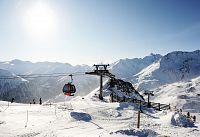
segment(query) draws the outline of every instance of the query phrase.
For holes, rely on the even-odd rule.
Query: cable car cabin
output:
[[[75,91],[76,93],[76,88],[74,84],[70,83],[66,84],[65,84],[63,88],[63,93],[68,96],[74,96]]]

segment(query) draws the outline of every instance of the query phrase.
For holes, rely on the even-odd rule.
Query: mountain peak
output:
[[[162,55],[158,54],[150,53],[150,55],[144,57],[143,60],[149,62],[151,62],[152,63],[157,61],[161,59],[162,57]]]
[[[150,54],[144,57],[145,59],[145,57],[149,57],[154,56],[152,57],[157,57],[161,58],[162,56],[162,55],[154,53],[150,53]]]
[[[140,72],[140,71],[154,62],[157,62],[161,58],[163,57],[159,54],[153,54],[152,52],[152,54],[143,58],[135,58],[131,59],[125,58],[127,59],[121,59],[118,61],[112,64],[112,68],[111,72],[118,77],[124,78],[133,76],[134,75]]]
[[[154,88],[159,86],[160,85],[167,84],[180,81],[186,81],[196,77],[200,75],[200,70],[198,69],[200,66],[200,50],[195,50],[197,51],[190,52],[176,51],[169,53],[161,58],[157,64],[152,64],[148,67],[139,73],[138,73],[137,77],[138,81],[136,80],[136,83],[140,83],[138,87],[141,89],[146,88]]]

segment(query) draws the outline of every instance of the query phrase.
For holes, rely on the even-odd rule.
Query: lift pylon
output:
[[[84,74],[95,75],[100,76],[100,90],[99,99],[102,100],[103,100],[103,77],[108,76],[106,77],[114,78],[115,76],[108,71],[107,68],[109,65],[110,64],[106,64],[102,65],[104,64],[96,65],[95,64],[93,65],[95,68],[95,70],[91,72],[87,72]]]

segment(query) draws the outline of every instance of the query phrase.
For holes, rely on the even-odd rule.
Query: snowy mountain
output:
[[[66,73],[83,72],[91,69],[91,67],[86,65],[79,65],[73,66],[67,63],[49,62],[38,62],[34,63],[27,61],[23,61],[16,59],[15,60],[4,62],[0,62],[0,68],[3,69],[7,70],[16,74],[40,74],[57,73]]]
[[[122,59],[110,65],[110,72],[114,74],[118,78],[125,80],[124,81],[130,82],[135,85],[133,86],[140,91],[146,89],[152,89],[157,88],[163,85],[170,84],[176,82],[183,81],[187,81],[192,79],[200,75],[200,69],[199,71],[200,63],[200,50],[192,52],[185,52],[177,51],[169,53],[164,56],[157,54],[151,54],[143,58],[126,59]],[[14,60],[9,62],[0,62],[0,69],[7,70],[14,74],[40,74],[63,73],[83,73],[87,71],[91,71],[92,67],[85,65],[81,65],[73,66],[67,63],[62,63],[54,62],[56,63],[48,62],[42,62],[34,63],[27,61]],[[68,76],[61,76],[63,77],[51,78],[40,78],[26,79],[31,93],[35,96],[39,96],[45,99],[51,99],[59,98],[58,100],[62,101],[65,100],[65,96],[62,96],[62,88],[64,84],[71,80]],[[99,81],[98,77],[89,76],[85,75],[79,75],[74,77],[74,83],[77,87],[77,91],[76,95],[82,96],[87,94],[91,91],[99,86]]]
[[[81,74],[83,75],[78,75],[73,77],[74,81],[75,86],[76,84],[77,91],[76,95],[84,95],[88,94],[91,90],[95,89],[98,85],[98,81],[97,77],[84,75],[85,72],[88,71],[92,70],[92,68],[86,65],[81,65],[73,66],[67,63],[63,63],[43,62],[33,63],[28,61],[14,60],[13,61],[7,62],[0,62],[0,68],[6,70],[10,71],[13,75],[20,74],[24,75],[39,74],[43,74],[64,73],[68,73],[66,74],[73,73]],[[65,96],[62,93],[62,89],[64,84],[69,82],[70,80],[71,82],[70,77],[66,76],[62,76],[58,77],[32,78],[26,78],[27,82],[25,86],[26,87],[22,87],[25,85],[20,85],[21,89],[25,88],[27,93],[31,95],[31,100],[34,98],[38,100],[42,96],[43,100],[47,100],[61,94],[63,95],[63,101],[65,100]],[[20,98],[20,100],[16,99],[17,102],[27,102],[27,98]],[[4,72],[6,71],[2,72],[0,76],[10,76],[10,75],[6,73]],[[19,79],[8,79],[11,83]],[[1,86],[7,82],[3,79],[0,85]],[[13,92],[16,90],[12,90],[12,96],[15,96],[16,93]],[[1,99],[6,100],[4,99],[8,100],[4,95]],[[1,92],[8,92],[7,90],[3,91],[3,87]]]
[[[126,63],[116,64],[118,67],[124,69],[121,73],[118,69],[117,75],[119,74],[126,81],[131,82],[138,91],[150,90],[154,91],[155,96],[151,97],[152,101],[157,102],[161,102],[165,104],[170,104],[180,109],[180,108],[186,111],[200,113],[199,101],[200,91],[199,93],[200,86],[199,88],[200,78],[200,49],[192,52],[187,52],[177,51],[169,53],[148,65],[141,70],[136,74],[135,74],[129,70],[136,70],[134,65],[132,64],[130,60],[123,61]],[[116,68],[115,66],[112,68]]]
[[[29,99],[29,100],[32,99],[33,93],[29,91],[31,90],[29,86],[29,81],[28,81],[24,79],[19,77],[14,79],[1,79],[2,77],[6,76],[6,77],[10,76],[11,77],[15,76],[16,78],[16,75],[6,70],[0,69],[0,77],[1,75],[0,81],[0,100],[7,100],[11,101],[12,97],[14,97],[16,101],[20,101],[20,100],[24,102]]]
[[[159,54],[155,54],[151,53],[150,55],[143,58],[124,59],[120,59],[120,60],[112,64],[111,65],[110,70],[111,68],[111,73],[112,73],[118,77],[121,78],[127,79],[140,72],[140,71],[148,66],[154,62],[158,61],[162,56]]]
[[[98,99],[99,89],[99,80],[91,76],[78,76],[74,77],[74,82],[80,90],[87,90],[88,95],[84,96],[83,91],[77,93],[82,95],[78,96],[69,101],[65,101],[65,97],[61,92],[63,84],[67,81],[69,81],[69,77],[45,78],[23,79],[19,77],[16,79],[4,79],[0,80],[0,94],[5,100],[12,95],[19,95],[20,99],[30,101],[31,97],[41,96],[47,99],[52,98],[51,103],[45,101],[43,105],[35,104],[34,105],[13,103],[8,106],[8,102],[0,101],[0,136],[8,137],[15,136],[34,136],[41,137],[45,136],[49,137],[56,136],[60,137],[65,136],[75,137],[80,136],[97,137],[101,136],[110,137],[127,137],[131,136],[146,137],[154,137],[158,136],[163,137],[173,136],[180,137],[184,137],[188,136],[195,137],[199,136],[200,132],[200,109],[199,105],[200,93],[200,83],[199,58],[200,50],[192,52],[173,52],[161,57],[143,62],[136,62],[141,66],[136,68],[137,64],[135,64],[130,59],[126,59],[111,66],[113,72],[117,77],[122,76],[123,80],[118,79],[112,83],[108,80],[104,81],[103,91],[104,101]],[[154,91],[154,96],[150,96],[150,101],[162,103],[171,105],[170,110],[157,111],[152,108],[142,107],[142,113],[139,112],[139,105],[133,102],[120,102],[110,103],[110,94],[114,92],[119,95],[126,96],[138,99],[144,99],[140,92],[137,92],[130,82],[140,89],[150,89]],[[49,68],[40,64],[40,67],[25,69],[18,67],[15,71],[14,67],[17,63],[6,62],[2,63],[5,68],[7,63],[7,70],[0,69],[0,76],[14,76],[21,71],[22,74],[45,73],[58,72],[64,69],[65,65],[61,64],[56,65],[48,62]],[[186,116],[187,112],[191,112],[191,116],[196,116],[196,121],[192,118]],[[140,129],[137,128],[139,113],[140,114]],[[77,73],[81,69],[85,70],[85,67],[77,66]],[[89,90],[90,86],[98,87],[94,90]],[[76,68],[72,66],[70,71],[74,72]],[[64,102],[55,103],[57,99]],[[33,63],[28,62],[28,66]],[[183,112],[179,111],[183,108]],[[69,72],[67,70],[63,72]]]
[[[161,102],[165,104],[170,104],[177,107],[178,109],[182,109],[185,111],[199,113],[200,111],[199,103],[200,91],[200,54],[200,50],[192,52],[184,52],[178,51],[169,53],[156,62],[154,62],[145,68],[135,75],[128,79],[132,79],[130,82],[135,86],[137,90],[141,91],[146,90],[150,90],[154,91],[154,96],[151,98],[153,102]]]
[[[200,50],[196,50],[198,51],[190,52],[184,52],[178,51],[169,53],[161,58],[158,62],[155,62],[142,70],[139,73],[132,77],[132,83],[134,83],[138,89],[142,90],[145,89],[152,89],[157,87],[161,85],[172,83],[180,81],[185,81],[189,80],[198,76],[200,76]]]
[[[0,89],[1,89],[15,88],[22,83],[27,82],[26,80],[19,77],[15,79],[11,80],[12,79],[1,79],[1,78],[6,77],[16,77],[16,75],[6,70],[0,69],[0,77],[1,75],[0,79]]]

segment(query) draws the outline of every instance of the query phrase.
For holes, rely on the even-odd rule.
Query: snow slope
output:
[[[200,113],[200,76],[189,81],[176,82],[176,83],[171,84],[167,84],[154,89],[154,97],[151,97],[153,101],[158,102],[162,102],[166,104],[170,104],[174,106],[176,106],[177,109],[183,109],[183,111],[196,113]]]
[[[16,102],[17,100],[18,102],[24,100],[23,102],[25,102],[25,100],[29,100],[32,99],[33,94],[29,86],[29,81],[26,80],[20,77],[18,77],[14,74],[6,70],[0,69],[0,100],[9,100],[9,101],[14,97]],[[1,79],[4,77],[17,77],[14,79]]]
[[[200,76],[200,50],[195,50],[197,51],[190,52],[186,52],[178,51],[169,53],[161,58],[158,62],[155,62],[144,69],[133,77],[132,78],[132,82],[136,85],[138,89],[142,90],[147,89],[152,89],[157,87],[161,85],[172,83],[180,81],[186,81],[196,77]]]
[[[199,135],[200,133],[199,123],[195,123],[194,125],[189,128],[182,127],[180,123],[182,121],[184,121],[185,117],[177,116],[177,112],[166,111],[162,111],[158,112],[151,109],[143,109],[144,113],[141,113],[141,122],[140,129],[137,129],[137,119],[138,107],[131,103],[108,103],[100,101],[93,99],[94,94],[97,94],[98,90],[94,90],[90,95],[84,97],[84,99],[77,97],[72,100],[67,102],[63,102],[50,105],[48,104],[39,105],[17,104],[15,103],[11,104],[7,107],[8,102],[0,102],[0,136],[5,137],[29,137],[27,136],[36,137],[64,137],[62,136],[71,137],[117,137],[136,136],[140,137],[169,136],[174,136],[181,137],[188,136],[195,137]],[[173,124],[179,122],[180,125],[175,125]],[[184,124],[188,125],[192,123],[189,122]]]
[[[0,89],[4,87],[4,85],[5,87],[7,83],[9,86],[9,87],[14,88],[18,85],[24,82],[26,82],[28,81],[24,79],[16,76],[15,74],[10,72],[6,70],[0,69],[0,83]],[[17,77],[17,78],[12,80],[10,79],[1,79],[1,78],[5,78],[3,77]]]
[[[118,77],[121,78],[127,79],[131,77],[139,72],[143,69],[145,68],[154,62],[158,61],[162,56],[159,54],[155,54],[151,53],[150,55],[143,58],[124,59],[121,59],[112,64],[111,65],[110,70],[111,68],[111,73],[112,73]]]

